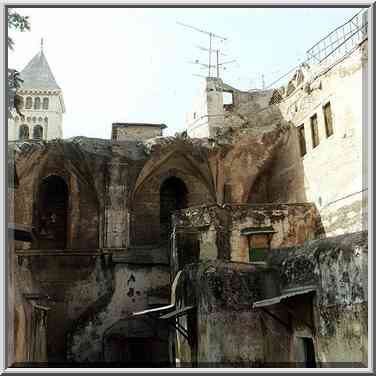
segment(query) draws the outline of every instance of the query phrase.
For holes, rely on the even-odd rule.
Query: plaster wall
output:
[[[307,153],[300,158],[298,141],[295,147],[289,144],[281,151],[272,168],[271,181],[271,201],[294,202],[298,197],[305,195],[307,201],[314,202],[320,211],[325,230],[328,236],[338,235],[347,232],[365,230],[367,225],[364,219],[364,212],[367,205],[366,184],[367,168],[364,162],[365,152],[363,145],[367,125],[363,113],[365,107],[368,63],[367,65],[367,42],[365,42],[348,57],[331,66],[316,67],[316,78],[311,81],[307,93],[307,83],[303,83],[289,96],[277,105],[286,120],[298,127],[304,125]],[[331,104],[334,134],[329,137],[326,136],[323,108],[327,103]],[[317,114],[320,144],[313,149],[310,118]],[[350,218],[338,214],[338,209],[344,207]],[[304,179],[299,178],[299,169],[303,169]],[[281,191],[280,186],[286,186],[290,187]]]

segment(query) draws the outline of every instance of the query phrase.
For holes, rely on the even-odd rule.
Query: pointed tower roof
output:
[[[21,86],[21,89],[38,89],[59,90],[60,88],[57,83],[53,75],[49,65],[44,54],[43,49],[43,43],[42,41],[40,51],[36,54],[22,71],[21,70],[20,76],[24,81]]]

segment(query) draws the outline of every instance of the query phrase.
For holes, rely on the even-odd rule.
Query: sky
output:
[[[190,111],[194,97],[208,72],[201,64],[208,64],[208,53],[199,47],[209,48],[209,36],[178,24],[183,23],[225,37],[225,41],[214,37],[212,48],[221,50],[220,62],[236,61],[222,66],[227,70],[221,70],[220,76],[228,84],[244,91],[267,86],[305,59],[305,52],[328,33],[348,20],[360,10],[355,8],[145,8],[17,8],[18,12],[30,18],[31,30],[24,32],[9,32],[15,42],[14,50],[8,53],[8,66],[21,71],[39,50],[42,37],[44,52],[57,82],[62,89],[66,108],[63,123],[63,137],[83,136],[110,139],[112,122],[126,122],[163,123],[168,126],[164,134],[171,135],[184,130],[186,113]]]

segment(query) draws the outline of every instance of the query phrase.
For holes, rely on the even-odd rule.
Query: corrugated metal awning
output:
[[[318,289],[314,286],[306,286],[308,287],[303,287],[286,293],[276,297],[259,301],[253,303],[252,307],[255,308],[259,308],[268,306],[280,303],[283,300],[291,297],[305,294],[316,291]]]
[[[179,309],[177,309],[164,315],[159,317],[159,319],[166,320],[166,319],[177,318],[183,316],[194,309],[196,307],[194,306],[186,306],[186,307]]]
[[[175,305],[171,305],[171,304],[169,305],[160,307],[146,310],[142,311],[136,312],[133,313],[133,316],[140,316],[147,315],[153,313],[162,313],[165,311],[175,308]]]

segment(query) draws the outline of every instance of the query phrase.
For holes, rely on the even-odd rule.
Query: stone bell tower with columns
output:
[[[62,123],[65,110],[62,91],[56,81],[43,51],[43,37],[41,41],[40,51],[36,54],[20,73],[20,77],[23,81],[17,93],[21,98],[21,104],[20,109],[22,116],[14,112],[11,119],[8,120],[8,141],[37,140],[45,140],[58,139],[63,137]]]

